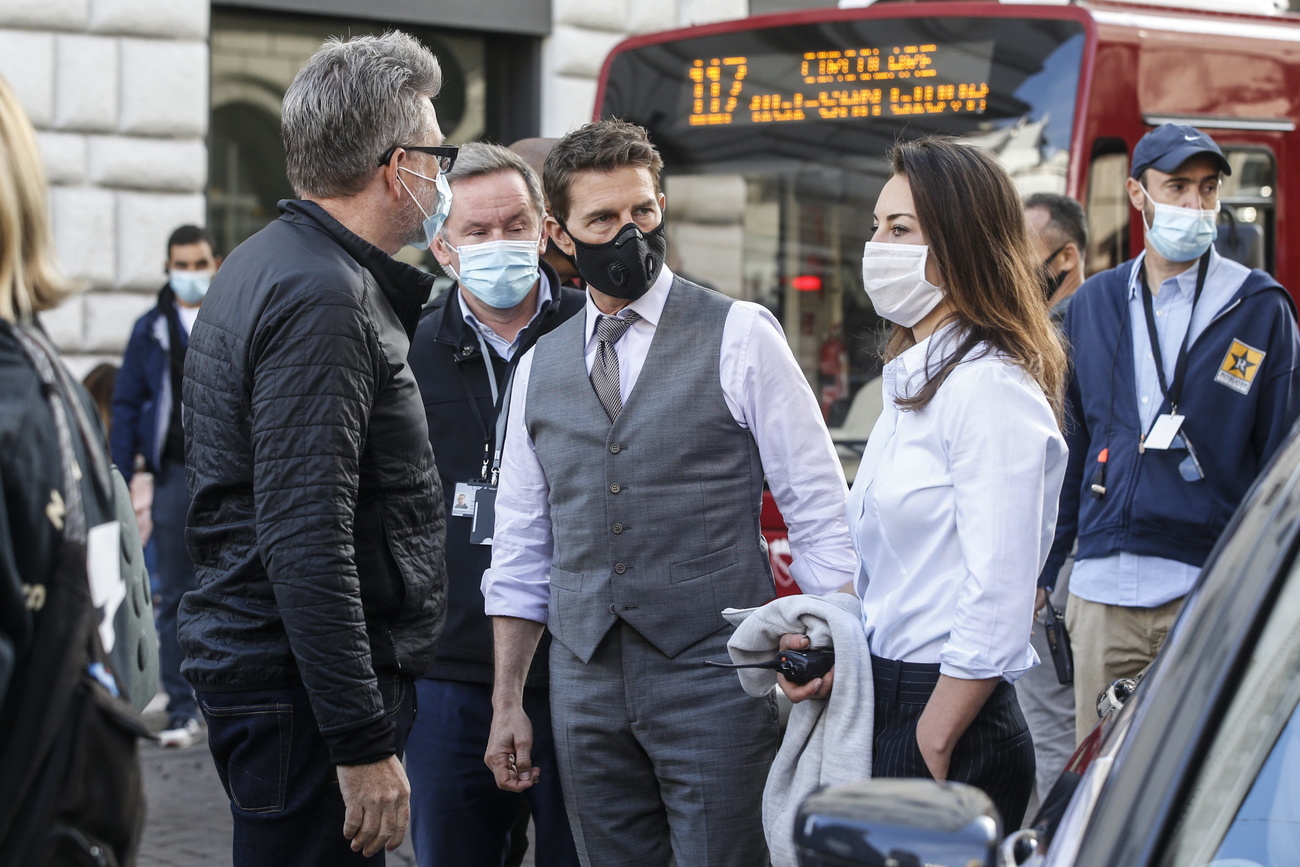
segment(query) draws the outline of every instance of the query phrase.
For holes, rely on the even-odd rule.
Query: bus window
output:
[[[1272,272],[1274,268],[1274,251],[1276,170],[1273,155],[1263,147],[1223,146],[1223,150],[1233,173],[1224,177],[1220,193],[1221,209],[1219,234],[1215,245],[1220,254],[1253,268],[1259,268]]]
[[[1129,225],[1131,206],[1128,200],[1125,182],[1128,176],[1129,162],[1121,140],[1103,140],[1094,145],[1094,156],[1090,167],[1085,211],[1088,222],[1089,236],[1085,267],[1088,276],[1115,267],[1129,258]],[[1117,146],[1119,151],[1105,152]]]

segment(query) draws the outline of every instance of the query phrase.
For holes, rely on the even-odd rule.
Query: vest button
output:
[[[620,492],[622,488],[618,483],[615,483],[610,485],[609,489],[611,493],[616,494]]]
[[[609,607],[609,612],[612,614],[616,614],[616,605],[612,603]]]
[[[622,447],[619,443],[615,443],[610,445],[609,449],[612,454],[617,454],[621,451]]]
[[[624,526],[620,523],[616,523],[612,525],[612,530],[614,534],[620,534],[624,531]]]
[[[619,574],[625,574],[627,567],[622,563],[616,563],[614,567],[614,571]]]

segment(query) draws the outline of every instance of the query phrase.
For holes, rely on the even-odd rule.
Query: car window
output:
[[[1300,863],[1300,714],[1293,711],[1291,719],[1272,751],[1214,856],[1212,865],[1272,865]]]
[[[1260,634],[1229,706],[1221,718],[1161,862],[1164,867],[1277,867],[1300,864],[1300,687],[1300,565],[1292,568]]]

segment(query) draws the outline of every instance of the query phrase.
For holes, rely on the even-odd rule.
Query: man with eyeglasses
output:
[[[414,677],[427,667],[444,618],[447,587],[443,563],[444,505],[417,384],[406,359],[432,277],[392,258],[406,244],[427,248],[448,213],[451,196],[445,177],[457,151],[444,145],[432,102],[442,83],[438,60],[411,36],[395,33],[329,41],[301,69],[284,98],[282,125],[288,175],[299,197],[281,204],[281,217],[234,250],[212,284],[191,334],[183,386],[183,418],[191,505],[186,531],[199,585],[181,601],[178,631],[188,677],[207,721],[210,750],[232,805],[234,865],[376,865],[403,840],[409,820],[409,785],[400,760],[415,713]]]
[[[1069,461],[1061,495],[1056,537],[1039,583],[1050,587],[1077,540],[1066,618],[1073,648],[1077,739],[1081,741],[1095,725],[1097,694],[1118,678],[1136,677],[1155,657],[1214,544],[1255,477],[1284,442],[1300,412],[1299,346],[1294,301],[1272,276],[1221,257],[1214,248],[1221,179],[1233,168],[1211,137],[1194,127],[1166,123],[1147,133],[1135,146],[1125,192],[1144,229],[1145,247],[1136,258],[1092,277],[1074,294],[1063,328],[1073,357],[1066,410]]]

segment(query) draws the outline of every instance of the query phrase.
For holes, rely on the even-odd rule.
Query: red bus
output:
[[[1168,119],[1194,125],[1213,134],[1234,169],[1223,185],[1220,252],[1270,271],[1293,292],[1300,290],[1300,249],[1285,243],[1291,209],[1300,207],[1300,139],[1300,18],[1287,13],[1243,14],[1113,2],[1046,5],[941,2],[879,2],[864,9],[823,9],[758,17],[631,38],[617,46],[603,65],[595,116],[620,117],[646,126],[665,160],[670,267],[689,279],[773,309],[822,405],[849,477],[880,407],[879,387],[863,388],[878,376],[883,328],[861,288],[860,263],[876,197],[889,172],[884,157],[894,140],[934,133],[961,136],[998,154],[1025,196],[1041,191],[1069,194],[1083,203],[1090,222],[1089,273],[1112,267],[1142,248],[1142,228],[1123,192],[1132,148],[1145,132]]]

